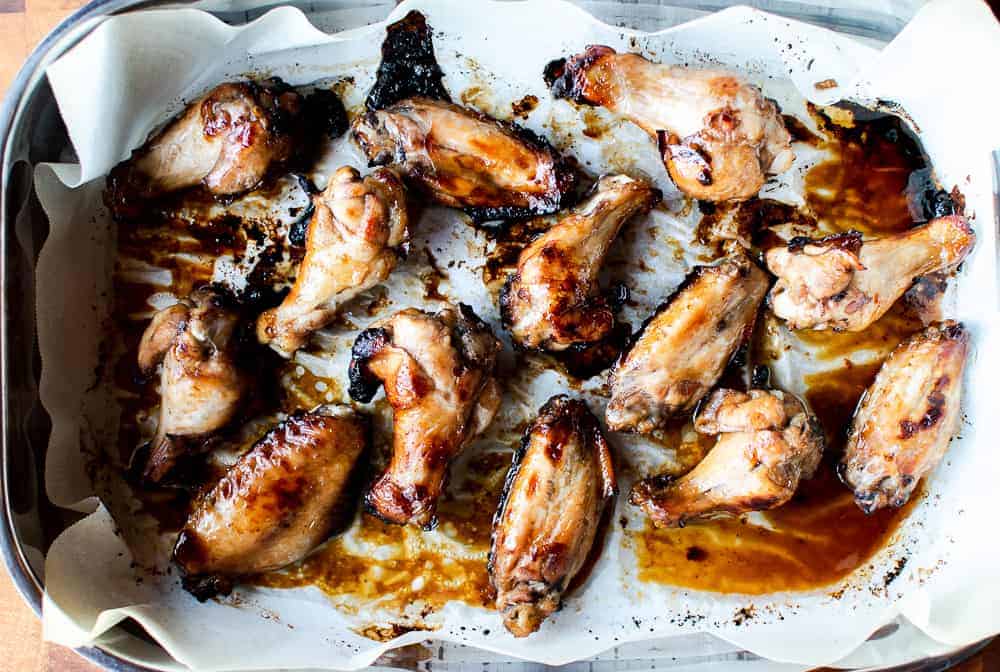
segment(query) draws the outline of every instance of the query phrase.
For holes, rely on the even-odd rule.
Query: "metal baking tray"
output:
[[[72,148],[44,74],[46,66],[83,38],[109,15],[180,6],[203,9],[234,25],[245,24],[278,4],[300,7],[319,28],[332,32],[382,20],[395,4],[392,0],[327,0],[280,2],[265,0],[199,0],[172,2],[161,0],[94,0],[59,24],[31,54],[8,91],[0,113],[0,149],[2,177],[0,196],[0,311],[0,421],[3,430],[0,457],[0,551],[11,577],[26,602],[40,616],[44,583],[44,554],[57,535],[81,515],[54,507],[43,493],[43,466],[51,423],[39,400],[38,387],[41,366],[35,334],[34,267],[49,227],[33,189],[33,169],[37,163],[75,161]],[[745,4],[842,32],[878,47],[894,38],[925,0],[855,0],[825,3],[807,0],[755,0]],[[565,666],[571,670],[692,669],[767,670],[768,662],[708,635],[701,635],[680,655],[668,641],[621,648],[591,660]],[[721,0],[656,0],[576,1],[606,23],[650,31],[665,28],[735,4]],[[106,671],[184,670],[134,623],[124,622],[102,638],[96,647],[78,649],[78,653]],[[458,645],[429,644],[384,655],[375,665],[380,669],[535,671],[546,667],[488,654]],[[985,641],[936,658],[917,660],[893,669],[899,672],[944,670],[983,648]],[[899,626],[891,623],[872,637],[890,637]]]

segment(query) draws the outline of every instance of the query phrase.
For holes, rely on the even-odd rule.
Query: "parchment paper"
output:
[[[411,632],[384,644],[354,634],[360,616],[340,613],[316,590],[239,589],[236,599],[200,604],[181,590],[175,574],[139,572],[133,564],[159,564],[167,555],[169,539],[154,539],[131,553],[125,542],[148,533],[140,519],[113,518],[103,506],[59,536],[46,557],[45,637],[70,646],[92,643],[118,621],[133,617],[180,663],[200,670],[357,669],[391,648],[433,637],[552,665],[581,660],[625,642],[707,632],[776,661],[813,666],[844,658],[881,626],[902,615],[941,646],[966,644],[1000,630],[998,551],[992,500],[1000,470],[992,444],[1000,425],[991,377],[1000,369],[998,307],[996,240],[989,151],[1000,145],[1000,128],[990,117],[1000,106],[1000,92],[987,75],[1000,58],[1000,32],[986,5],[970,0],[931,2],[882,53],[823,29],[737,7],[651,36],[604,25],[571,4],[550,0],[505,3],[419,0],[402,3],[388,18],[390,22],[419,7],[435,30],[436,49],[452,94],[478,88],[472,103],[491,114],[509,118],[511,102],[531,93],[541,101],[524,125],[550,136],[596,174],[612,170],[646,174],[669,194],[674,193],[648,139],[626,123],[598,142],[582,136],[578,111],[551,100],[539,76],[545,63],[594,43],[643,52],[660,61],[736,67],[778,101],[785,111],[804,119],[803,98],[824,104],[848,97],[868,104],[895,100],[910,114],[945,188],[960,187],[977,231],[978,247],[964,265],[947,313],[965,321],[975,337],[964,402],[967,423],[929,483],[927,495],[888,547],[842,586],[813,592],[754,597],[710,594],[639,582],[617,525],[590,579],[534,637],[517,641],[503,630],[495,613],[454,603],[427,618],[434,632]],[[374,76],[384,23],[326,36],[295,9],[280,8],[239,29],[188,9],[153,11],[111,18],[47,70],[79,163],[37,167],[38,194],[51,219],[51,232],[38,262],[38,312],[43,401],[54,422],[45,478],[49,497],[59,505],[90,511],[96,505],[84,458],[115,438],[113,392],[92,385],[114,260],[114,234],[99,198],[105,174],[183,104],[217,82],[249,73],[279,75],[294,84],[349,75],[356,78],[346,103],[357,105]],[[655,269],[629,277],[639,290],[630,320],[646,315],[694,262],[690,216],[656,210],[644,226],[631,226],[622,254],[643,252],[656,260]],[[461,259],[489,244],[450,210],[431,208],[418,227],[419,243],[434,246],[439,260]],[[565,385],[555,373],[507,384],[522,395],[523,404],[508,404],[486,444],[504,440],[500,432]],[[476,269],[457,263],[441,289],[496,322],[496,311]],[[795,202],[804,172],[817,157],[803,150],[794,168],[768,187],[768,196]],[[413,291],[406,264],[387,283],[397,304],[430,305]],[[332,336],[329,359],[299,363],[342,372],[352,333]],[[128,511],[129,495],[114,479],[97,472],[97,492],[119,512]],[[775,373],[789,386],[815,364],[806,352],[791,354]],[[327,155],[328,165],[362,162],[344,142]],[[639,441],[615,439],[616,448],[656,466]],[[902,574],[886,588],[885,576],[905,558]],[[813,84],[833,78],[840,88],[820,91]],[[620,500],[618,512],[635,525],[635,514]],[[752,604],[754,618],[733,619]]]

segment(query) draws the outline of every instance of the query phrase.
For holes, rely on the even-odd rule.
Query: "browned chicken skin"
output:
[[[352,167],[343,167],[334,173],[323,193],[314,198],[315,210],[307,233],[305,258],[301,262],[295,284],[280,306],[264,312],[257,321],[258,340],[287,357],[304,344],[311,333],[329,323],[343,304],[360,293],[384,281],[395,267],[402,248],[408,240],[408,218],[404,188],[399,178],[391,169],[381,168],[364,178]]]
[[[559,609],[566,589],[587,560],[605,507],[617,490],[610,451],[599,425],[584,402],[561,395],[552,398],[541,408],[538,416],[527,430],[507,479],[501,505],[494,520],[489,566],[490,581],[496,592],[496,605],[508,630],[518,638],[536,631],[547,616]]]
[[[575,185],[576,175],[549,144],[525,130],[451,103],[419,97],[403,99],[384,109],[371,110],[355,120],[352,135],[372,165],[393,165],[438,203],[463,209],[476,220],[552,213],[558,210],[566,193]]]
[[[500,297],[501,315],[515,342],[524,347],[560,351],[572,346],[597,342],[606,337],[614,325],[614,313],[606,298],[599,295],[598,274],[611,244],[626,221],[638,214],[647,212],[659,199],[659,191],[644,182],[622,175],[601,177],[591,196],[580,206],[564,213],[556,223],[521,252],[515,272],[509,276]]]
[[[772,248],[765,253],[768,267],[779,278],[768,297],[775,314],[786,321],[791,329],[832,329],[838,331],[861,331],[881,317],[909,288],[917,277],[954,267],[966,257],[975,243],[975,235],[964,216],[953,215],[939,218],[905,232],[864,242],[858,232],[848,232],[819,239],[795,238],[785,247]]]
[[[275,570],[301,559],[328,538],[351,507],[344,501],[358,461],[368,443],[368,426],[366,421],[346,407],[321,407],[314,411],[295,415],[273,428],[233,465],[218,483],[198,500],[175,546],[174,557],[184,571],[186,588],[203,600],[218,592],[228,592],[234,579],[247,575]]]
[[[680,479],[647,478],[633,486],[630,502],[641,507],[658,527],[682,526],[689,520],[717,513],[737,514],[774,508],[786,503],[793,495],[801,480],[811,478],[820,462],[824,445],[823,429],[802,402],[790,394],[774,390],[752,390],[748,393],[719,388],[709,398],[695,420],[695,429],[704,434],[718,434],[717,442],[701,462]]]
[[[781,173],[790,167],[794,158],[790,136],[774,103],[764,98],[759,89],[747,83],[731,72],[693,69],[654,63],[636,54],[619,54],[607,46],[590,46],[583,52],[566,60],[552,62],[546,70],[546,78],[555,96],[606,108],[636,124],[656,140],[664,163],[671,177],[680,190],[697,199],[714,201],[745,200],[757,194],[764,183],[766,175]]]
[[[608,427],[615,431],[652,432],[670,418],[690,412],[718,380],[739,346],[746,340],[753,326],[758,308],[768,288],[768,277],[744,253],[737,253],[712,266],[698,267],[672,297],[650,318],[629,350],[616,364],[611,377],[611,396],[606,412]]]
[[[854,418],[844,456],[839,471],[841,478],[854,492],[856,502],[863,511],[870,513],[889,506],[899,507],[907,502],[920,479],[937,466],[959,428],[962,380],[969,347],[969,334],[961,323],[949,320],[928,327],[899,345],[886,360],[860,402]]]
[[[373,484],[366,496],[366,504],[371,511],[386,521],[432,528],[435,524],[436,503],[446,484],[450,462],[469,442],[489,425],[499,407],[501,391],[493,372],[501,343],[467,305],[446,308],[433,315],[412,308],[401,311],[361,333],[354,344],[350,369],[350,395],[354,400],[369,402],[382,383],[394,414],[393,454],[388,468]]]
[[[134,153],[131,159],[115,168],[109,178],[109,204],[116,213],[128,212],[139,201],[201,184],[212,194],[223,196],[245,192],[257,186],[271,166],[287,161],[293,149],[292,129],[302,107],[301,96],[283,85],[280,80],[272,84],[246,81],[221,84],[190,105],[181,115]]]
[[[199,441],[229,423],[238,409],[248,382],[236,364],[238,313],[229,306],[227,296],[213,287],[206,286],[196,290],[186,299],[157,313],[143,334],[138,350],[138,364],[143,375],[152,375],[162,361],[160,384],[160,414],[156,435],[148,447],[145,464],[141,466],[143,480],[156,483],[163,479],[182,455],[197,449]]]

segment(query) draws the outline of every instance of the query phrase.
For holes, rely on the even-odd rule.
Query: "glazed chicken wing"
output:
[[[810,414],[802,402],[790,394],[774,390],[752,390],[748,393],[720,388],[712,394],[695,420],[695,429],[704,434],[718,434],[717,442],[701,462],[679,480],[657,477],[645,479],[633,487],[629,502],[641,507],[658,527],[682,526],[689,520],[716,513],[736,514],[774,508],[785,503],[792,497],[801,480],[810,478],[818,467],[824,447],[824,433],[817,419]]]
[[[902,233],[864,242],[860,234],[854,231],[818,239],[795,238],[785,247],[772,248],[766,252],[767,266],[779,278],[768,297],[775,314],[786,321],[789,328],[844,331],[862,331],[881,317],[909,288],[917,277],[954,267],[966,257],[974,245],[975,236],[965,217],[955,215],[938,218]]]
[[[583,402],[560,395],[549,400],[527,431],[507,478],[501,505],[495,518],[489,564],[490,581],[496,592],[496,605],[508,630],[517,637],[527,636],[538,629],[545,618],[560,608],[563,594],[588,557],[605,507],[617,490],[610,451],[597,421]]]
[[[562,215],[559,221],[522,251],[515,272],[508,277],[500,296],[501,315],[515,342],[524,347],[560,351],[572,346],[600,341],[612,330],[615,315],[607,300],[599,294],[598,275],[607,251],[624,223],[634,216],[648,211],[659,199],[659,192],[644,182],[621,175],[600,179],[592,195],[582,205]]]
[[[753,326],[758,308],[768,288],[768,277],[745,254],[739,253],[723,259],[718,265],[698,267],[678,290],[648,321],[629,350],[616,364],[611,377],[611,397],[606,412],[608,427],[615,431],[651,432],[669,419],[690,412],[718,380],[739,346],[746,340]]]
[[[604,107],[636,124],[656,140],[664,163],[671,177],[680,190],[697,199],[713,201],[744,200],[756,195],[764,184],[766,175],[780,173],[788,169],[794,160],[790,136],[774,103],[764,98],[761,91],[730,72],[694,69],[653,63],[636,54],[619,54],[607,46],[590,46],[582,54],[551,63],[546,70],[546,79],[556,98],[568,98],[580,103]]]
[[[856,412],[839,472],[842,480],[853,490],[858,506],[868,514],[889,506],[899,507],[906,503],[920,480],[938,464],[959,427],[962,379],[969,348],[969,334],[961,323],[949,320],[929,327],[900,344],[883,364],[872,385],[865,393]]]
[[[242,576],[275,570],[301,559],[325,540],[350,512],[346,495],[357,464],[368,443],[368,423],[346,407],[322,407],[312,412],[297,414],[273,428],[231,467],[221,480],[198,501],[175,546],[174,558],[184,571],[184,586],[202,601],[218,593],[228,593],[234,580]]]
[[[371,110],[357,119],[353,127],[354,137],[371,165],[393,165],[438,203],[464,209],[476,221],[553,213],[559,209],[564,196],[576,183],[576,174],[548,143],[528,131],[447,102],[420,97],[403,99],[385,109]]]
[[[301,262],[295,284],[280,306],[264,312],[257,322],[258,339],[287,357],[304,344],[311,333],[329,323],[343,304],[358,294],[385,280],[395,266],[400,253],[408,238],[408,220],[404,189],[398,177],[391,169],[378,169],[363,179],[352,167],[343,167],[334,173],[323,193],[314,199],[315,210],[308,229],[305,256]]]
[[[501,391],[493,372],[501,343],[467,305],[446,308],[433,315],[411,308],[400,312],[361,333],[354,344],[350,369],[350,396],[357,401],[369,402],[382,383],[394,414],[393,454],[388,468],[373,484],[366,496],[366,504],[372,512],[388,522],[417,525],[430,529],[435,525],[436,503],[445,485],[451,460],[476,436],[488,426],[499,407]]]
[[[236,364],[238,313],[229,305],[227,296],[210,285],[196,290],[186,299],[157,313],[142,336],[138,351],[138,366],[144,375],[151,375],[162,361],[160,384],[160,414],[155,437],[145,450],[137,451],[137,457],[145,457],[145,465],[134,465],[141,470],[143,480],[154,483],[160,482],[181,456],[197,448],[200,440],[229,423],[236,413],[246,388],[247,381]]]
[[[132,158],[115,168],[110,175],[108,200],[114,212],[126,212],[138,200],[154,198],[171,192],[201,184],[213,195],[233,195],[252,189],[261,181],[271,166],[287,161],[293,149],[292,131],[303,106],[301,96],[276,79],[260,84],[248,81],[221,84],[193,103],[176,119],[133,154]]]

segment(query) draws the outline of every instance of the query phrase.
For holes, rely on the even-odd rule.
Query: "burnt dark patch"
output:
[[[813,146],[817,146],[823,141],[801,121],[797,118],[791,115],[783,115],[784,125],[789,132],[794,142],[801,142]]]
[[[368,403],[375,396],[382,382],[368,369],[367,362],[389,344],[391,337],[388,331],[382,328],[371,328],[361,332],[356,339],[352,349],[352,358],[349,365],[349,395],[353,400],[363,403]]]
[[[401,100],[417,96],[450,102],[451,98],[443,84],[443,73],[436,59],[432,33],[423,14],[415,10],[410,12],[402,19],[387,27],[386,37],[382,45],[382,60],[377,71],[376,80],[366,99],[366,108],[370,110],[383,109]]]
[[[571,347],[564,351],[550,354],[553,358],[565,371],[570,376],[578,380],[587,380],[610,368],[618,359],[629,344],[632,330],[630,324],[616,321],[612,329],[605,338],[595,343],[582,344]]]
[[[806,246],[817,246],[843,250],[857,255],[861,248],[863,235],[858,231],[852,230],[846,232],[829,235],[816,239],[804,236],[796,236],[789,241],[787,247],[788,251],[794,253],[801,253]]]
[[[539,100],[535,95],[528,94],[511,104],[512,113],[515,117],[519,117],[525,119],[529,116],[532,111],[537,107]]]
[[[706,560],[708,557],[708,551],[697,546],[691,546],[686,549],[685,556],[688,561],[699,562]]]
[[[546,84],[555,98],[561,98],[584,104],[595,104],[585,96],[585,88],[587,71],[598,59],[616,52],[608,46],[593,45],[588,47],[584,52],[566,59],[556,59],[547,64],[543,71],[543,77]]]

